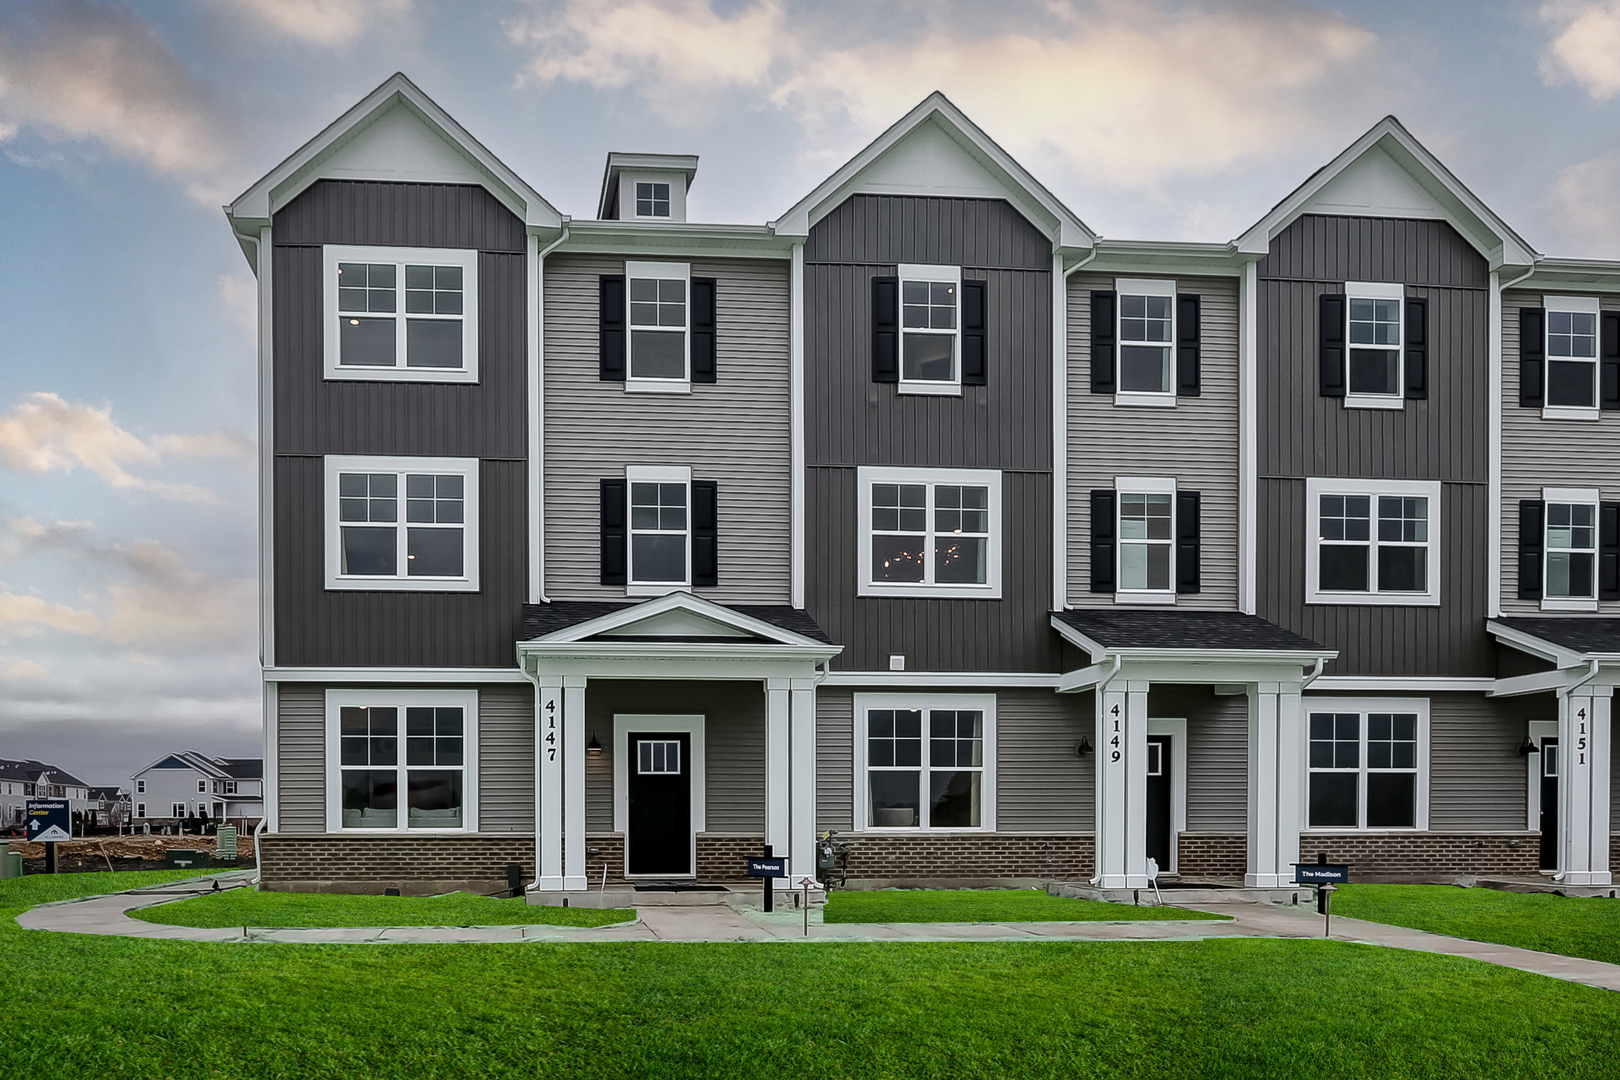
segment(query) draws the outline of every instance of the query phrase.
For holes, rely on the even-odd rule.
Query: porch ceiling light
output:
[[[1518,747],[1517,751],[1520,756],[1527,757],[1532,754],[1539,752],[1540,748],[1527,734],[1523,743]]]
[[[591,756],[598,756],[602,754],[603,748],[593,731],[589,741],[586,747],[586,753]]]

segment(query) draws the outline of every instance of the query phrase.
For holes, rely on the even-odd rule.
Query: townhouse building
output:
[[[216,822],[240,821],[251,827],[263,818],[263,761],[255,758],[219,758],[192,750],[168,754],[132,774],[126,798],[132,824],[171,826],[190,818],[207,818]]]
[[[1157,874],[1280,888],[1319,850],[1375,879],[1552,874],[1571,887],[1610,885],[1611,693],[1620,649],[1620,496],[1606,475],[1620,444],[1620,265],[1546,258],[1520,238],[1391,117],[1380,122],[1229,244],[1113,241],[1099,236],[950,102],[934,94],[772,222],[718,226],[687,220],[698,159],[676,154],[610,154],[594,219],[563,215],[409,82],[395,75],[225,209],[259,283],[265,888],[429,891],[501,878],[516,861],[546,895],[606,884],[734,883],[762,844],[789,858],[791,878],[816,877],[815,837],[831,829],[850,840],[849,876],[864,883],[1081,881],[1135,889]]]
[[[54,765],[31,759],[0,759],[0,828],[20,827],[25,823],[27,803],[33,799],[66,799],[72,813],[79,816],[93,810],[97,805],[86,782]]]

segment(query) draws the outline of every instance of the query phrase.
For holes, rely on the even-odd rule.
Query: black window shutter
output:
[[[1178,491],[1176,495],[1176,593],[1181,594],[1198,594],[1201,590],[1201,497],[1199,492]]]
[[[692,519],[692,584],[694,588],[713,587],[717,585],[717,481],[693,480],[691,487]]]
[[[627,584],[626,483],[623,479],[603,479],[600,483],[600,583],[604,585],[623,585]]]
[[[966,386],[982,386],[987,384],[986,282],[981,280],[962,281],[961,303],[962,307],[962,384]]]
[[[1405,378],[1405,398],[1415,400],[1425,400],[1427,396],[1427,324],[1425,299],[1407,299],[1405,305],[1405,345],[1404,356]]]
[[[1603,410],[1620,410],[1620,313],[1604,313],[1601,317],[1601,390],[1600,403]]]
[[[1117,294],[1113,291],[1093,290],[1091,294],[1091,393],[1114,394],[1116,387],[1116,316]],[[1112,591],[1112,577],[1106,591]]]
[[[1115,591],[1116,537],[1116,492],[1112,489],[1091,490],[1090,591],[1094,593],[1111,593]]]
[[[1545,310],[1540,308],[1521,308],[1519,312],[1520,406],[1538,408],[1544,405],[1544,388]],[[1535,598],[1540,597],[1538,580],[1538,590]]]
[[[1201,336],[1201,299],[1199,295],[1177,294],[1177,384],[1176,393],[1178,397],[1201,396],[1200,350]]]
[[[716,278],[692,278],[691,283],[691,356],[690,382],[695,383],[713,383],[717,382],[716,356]]]
[[[626,377],[625,294],[625,277],[621,275],[604,275],[599,278],[599,378],[603,381],[624,381]]]
[[[894,277],[873,277],[872,282],[871,312],[872,330],[872,381],[880,383],[899,383],[899,328],[898,279]]]
[[[1346,361],[1345,341],[1346,329],[1346,297],[1342,294],[1322,294],[1319,298],[1319,365],[1320,395],[1330,397],[1345,397]]]
[[[1600,504],[1599,555],[1599,599],[1606,601],[1620,600],[1620,502],[1605,501]]]
[[[1542,559],[1544,539],[1544,503],[1540,500],[1521,500],[1519,506],[1519,537],[1518,598],[1525,600],[1538,600],[1542,598]]]

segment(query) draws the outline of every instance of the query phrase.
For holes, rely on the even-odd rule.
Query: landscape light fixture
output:
[[[593,731],[586,748],[586,753],[591,756],[598,756],[602,754],[603,748]]]

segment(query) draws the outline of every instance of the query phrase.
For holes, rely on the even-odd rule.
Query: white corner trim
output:
[[[997,746],[996,699],[995,694],[962,694],[883,692],[852,694],[854,756],[853,831],[906,835],[995,832],[996,827],[998,754]],[[979,826],[966,828],[878,827],[869,824],[867,761],[868,754],[866,717],[869,710],[898,709],[980,711],[983,717],[981,804]],[[922,731],[923,753],[919,773],[927,769],[929,732],[925,716]]]
[[[279,691],[277,683],[267,680],[262,684],[263,746],[263,763],[261,785],[261,795],[264,815],[267,820],[266,828],[272,833],[279,832]]]
[[[476,833],[479,825],[478,804],[479,786],[478,765],[479,721],[477,690],[371,688],[367,689],[326,689],[324,719],[326,831],[330,834],[433,835]],[[340,727],[341,709],[345,706],[397,706],[401,711],[410,706],[459,706],[463,709],[462,826],[450,829],[410,829],[406,823],[408,810],[404,797],[397,800],[398,826],[385,829],[345,829],[342,825],[342,795]],[[396,770],[407,771],[405,748],[405,717],[401,714],[398,718],[398,752]]]
[[[1257,608],[1257,332],[1256,328],[1258,279],[1257,262],[1251,261],[1245,264],[1241,281],[1241,315],[1239,323],[1239,523],[1239,611],[1253,615]]]
[[[475,383],[479,381],[479,358],[478,251],[467,249],[337,245],[323,246],[322,277],[323,376],[326,380],[427,382],[432,383]],[[390,368],[341,364],[339,327],[345,315],[339,309],[339,262],[384,263],[396,266],[395,312],[381,313],[395,320],[396,364]],[[405,267],[407,263],[459,267],[463,272],[462,308],[460,319],[463,365],[459,368],[413,367],[407,365],[407,324],[410,318],[406,303]],[[370,313],[352,313],[366,318]]]
[[[1052,610],[1061,612],[1068,604],[1068,379],[1068,336],[1067,279],[1063,272],[1063,257],[1054,252],[1052,270],[1053,289],[1052,408],[1053,453],[1051,470],[1053,535],[1052,552]]]
[[[1502,504],[1503,472],[1503,433],[1504,365],[1502,344],[1503,314],[1501,276],[1499,271],[1492,270],[1489,277],[1488,340],[1488,513],[1487,619],[1500,617],[1502,608],[1503,509]]]
[[[791,248],[790,271],[790,544],[789,549],[790,603],[796,610],[805,608],[806,580],[805,546],[806,540],[806,466],[805,403],[804,242],[797,242]]]
[[[528,555],[528,603],[540,603],[544,597],[544,524],[543,359],[543,288],[544,259],[539,247],[539,237],[531,233],[526,238],[527,302],[527,331],[526,340],[528,421],[527,425]]]
[[[272,226],[260,227],[256,250],[258,297],[258,395],[259,523],[258,539],[259,580],[260,663],[264,668],[275,664],[274,483],[274,352],[273,263]]]
[[[329,590],[449,592],[478,592],[480,587],[480,460],[476,458],[447,458],[346,455],[327,455],[324,460],[324,508],[325,588]],[[405,478],[406,473],[458,474],[463,477],[463,575],[457,578],[435,577],[409,577],[404,557],[407,528]],[[399,473],[395,528],[398,536],[398,577],[342,575],[341,525],[339,517],[339,474],[344,472]]]

